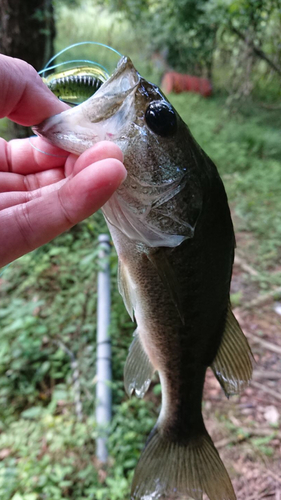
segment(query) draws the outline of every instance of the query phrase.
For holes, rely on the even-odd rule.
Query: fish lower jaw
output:
[[[74,134],[70,132],[68,133],[57,133],[52,136],[46,136],[48,140],[52,143],[65,150],[71,153],[77,154],[81,154],[95,144],[105,139],[99,137],[94,135],[90,138],[82,134]]]
[[[33,130],[37,135],[42,137],[52,144],[57,146],[71,153],[77,154],[81,154],[85,151],[93,146],[97,143],[103,141],[114,141],[117,135],[112,132],[104,130],[102,127],[93,127],[90,129],[85,129],[81,126],[81,130],[74,130],[69,129],[62,131],[59,126],[55,126],[45,131],[44,128],[37,127],[33,127]]]

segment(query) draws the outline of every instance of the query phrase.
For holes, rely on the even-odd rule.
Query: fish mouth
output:
[[[105,140],[115,141],[124,134],[124,131],[133,119],[135,114],[134,101],[135,93],[141,78],[139,74],[134,67],[130,59],[126,57],[122,57],[119,62],[116,70],[113,74],[98,90],[93,96],[83,103],[77,106],[45,120],[40,124],[32,127],[35,134],[43,137],[53,144],[65,150],[76,154],[80,154],[96,143]]]

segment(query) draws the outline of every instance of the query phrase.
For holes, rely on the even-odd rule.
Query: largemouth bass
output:
[[[232,222],[224,188],[216,167],[195,141],[186,125],[159,89],[141,77],[129,59],[122,58],[115,72],[90,99],[77,107],[50,118],[34,128],[35,132],[68,151],[78,154],[97,142],[105,139],[113,141],[121,147],[128,174],[126,181],[102,208],[117,251],[119,260],[119,288],[128,312],[138,323],[124,371],[126,393],[143,397],[149,387],[154,371],[158,371],[162,388],[162,406],[158,420],[148,439],[136,469],[133,481],[131,499],[138,500],[174,499],[189,496],[196,500],[200,500],[205,491],[210,500],[235,500],[235,493],[225,468],[204,425],[201,410],[202,394],[206,369],[211,366],[226,395],[236,394],[249,382],[252,371],[252,356],[248,343],[231,311],[229,296],[235,241]]]

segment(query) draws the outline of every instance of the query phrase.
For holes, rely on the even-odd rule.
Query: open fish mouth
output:
[[[54,116],[47,119],[40,124],[33,127],[35,134],[43,137],[59,147],[75,154],[80,154],[96,143],[103,140],[115,140],[121,136],[128,123],[132,121],[135,113],[134,106],[134,95],[141,78],[129,58],[122,57],[119,62],[116,70],[113,74],[99,89],[93,96],[83,103],[76,107]]]

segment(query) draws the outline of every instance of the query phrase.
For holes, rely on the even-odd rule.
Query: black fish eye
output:
[[[177,126],[177,121],[176,114],[173,108],[170,104],[163,101],[152,101],[146,110],[145,115],[146,122],[149,128],[155,133],[163,137],[167,137],[172,135],[176,132]]]

